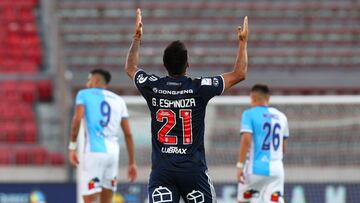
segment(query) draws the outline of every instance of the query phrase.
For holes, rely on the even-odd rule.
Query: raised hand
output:
[[[135,27],[135,31],[134,38],[141,39],[142,33],[143,33],[142,26],[142,20],[141,11],[139,7],[136,12],[136,18]]]
[[[240,41],[245,41],[245,43],[248,39],[248,18],[249,17],[245,16],[243,24],[243,26],[239,26],[238,29],[238,37]]]

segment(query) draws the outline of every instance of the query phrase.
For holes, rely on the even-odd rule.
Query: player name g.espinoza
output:
[[[156,98],[152,98],[152,105],[154,106],[158,106],[162,108],[184,108],[195,107],[196,105],[195,99],[193,98],[181,99],[177,100],[159,99],[158,103]]]

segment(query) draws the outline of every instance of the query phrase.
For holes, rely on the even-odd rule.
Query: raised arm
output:
[[[133,38],[132,43],[128,52],[125,66],[125,70],[128,75],[132,80],[134,76],[134,75],[137,71],[138,70],[139,54],[140,43],[142,34],[142,23],[141,10],[138,8],[136,12],[135,32]]]
[[[243,27],[241,29],[241,26],[239,27],[238,32],[239,46],[236,60],[233,71],[231,72],[225,73],[222,75],[224,79],[225,86],[224,90],[226,90],[230,88],[241,81],[245,79],[247,71],[248,60],[247,53],[248,28],[248,17],[246,16],[243,23]]]

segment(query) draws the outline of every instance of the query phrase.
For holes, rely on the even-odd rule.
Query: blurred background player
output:
[[[283,113],[273,107],[269,107],[269,102],[270,92],[268,86],[261,84],[257,84],[252,87],[250,94],[252,108],[244,111],[242,115],[241,128],[240,132],[242,136],[239,155],[239,159],[237,164],[238,194],[238,199],[239,203],[251,202],[268,203],[278,202],[283,203],[284,187],[284,181],[283,154],[287,146],[289,133],[287,118]],[[248,156],[247,161],[245,156]]]
[[[72,165],[76,167],[79,163],[76,151],[76,143],[81,121],[84,117],[85,129],[85,144],[83,157],[80,170],[81,170],[81,192],[85,203],[92,203],[96,202],[105,203],[111,203],[113,194],[116,190],[118,169],[119,150],[118,135],[120,125],[124,134],[127,147],[129,161],[128,170],[128,177],[130,181],[134,181],[137,175],[137,171],[134,156],[134,146],[128,119],[128,113],[126,105],[123,99],[114,93],[106,89],[111,79],[111,75],[108,71],[100,69],[96,69],[90,72],[87,84],[87,89],[80,90],[77,94],[75,112],[73,118],[71,132],[71,141],[69,145],[69,159]]]
[[[181,196],[187,202],[216,202],[216,197],[212,183],[207,173],[207,166],[205,158],[204,139],[204,123],[206,107],[209,100],[215,96],[220,95],[226,90],[245,79],[247,68],[247,55],[248,21],[246,16],[244,19],[243,29],[239,28],[238,33],[239,47],[235,64],[233,71],[214,77],[205,77],[193,79],[185,75],[189,66],[187,49],[181,41],[174,41],[167,46],[163,55],[163,62],[168,74],[165,78],[154,75],[149,75],[144,71],[138,68],[140,42],[142,31],[141,10],[137,9],[135,34],[128,55],[125,69],[130,78],[134,80],[136,86],[146,101],[151,112],[152,126],[152,170],[149,182],[149,202],[179,202]]]

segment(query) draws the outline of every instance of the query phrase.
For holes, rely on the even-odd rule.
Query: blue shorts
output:
[[[153,170],[150,175],[149,185],[148,189],[149,195],[149,202],[152,203],[178,203],[180,200],[180,196],[187,203],[216,203],[216,197],[214,188],[209,176],[208,177],[207,171],[191,172],[179,172],[160,170]]]

